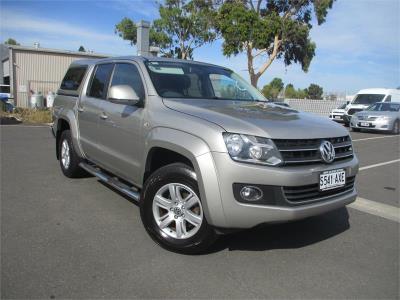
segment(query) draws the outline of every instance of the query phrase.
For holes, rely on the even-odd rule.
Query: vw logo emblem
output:
[[[322,159],[327,163],[331,163],[335,158],[335,150],[333,144],[328,141],[322,141],[320,146],[319,149]]]

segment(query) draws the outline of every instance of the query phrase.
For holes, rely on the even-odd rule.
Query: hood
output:
[[[399,112],[383,111],[363,111],[355,114],[358,118],[358,116],[369,117],[390,116],[395,116],[399,114]]]
[[[328,118],[320,117],[312,114],[300,112],[293,109],[280,106],[264,102],[230,101],[222,100],[210,100],[196,99],[192,100],[178,99],[164,99],[163,102],[168,108],[206,120],[220,126],[228,132],[240,133],[273,138],[294,139],[302,139],[335,137],[348,135],[348,132],[341,126],[332,121]]]
[[[343,113],[346,111],[343,109],[334,109],[333,108],[332,113]]]

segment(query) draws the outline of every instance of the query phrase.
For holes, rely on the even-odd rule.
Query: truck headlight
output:
[[[229,154],[233,160],[242,162],[265,165],[276,166],[282,163],[282,158],[279,151],[271,139],[252,136],[248,135],[232,133],[223,133],[223,137]]]

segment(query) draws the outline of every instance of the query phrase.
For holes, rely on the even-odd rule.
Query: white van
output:
[[[351,102],[347,105],[343,119],[346,126],[348,126],[350,122],[351,116],[355,113],[364,110],[371,105],[378,102],[400,102],[400,90],[396,89],[374,88],[369,89],[364,89],[359,91],[355,96]]]

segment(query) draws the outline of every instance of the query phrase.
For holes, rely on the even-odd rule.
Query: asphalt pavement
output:
[[[139,210],[135,204],[92,177],[72,180],[63,176],[55,156],[54,140],[48,127],[25,127],[21,125],[8,126],[2,125],[0,129],[1,151],[1,298],[40,298],[45,299],[74,298],[324,298],[399,298],[399,223],[376,214],[362,211],[349,207],[297,222],[270,226],[244,231],[221,238],[208,254],[195,256],[181,255],[163,250],[150,239],[141,224]],[[394,209],[399,208],[399,136],[370,133],[351,133],[362,170],[357,179],[359,196]],[[368,167],[390,161],[397,161],[383,165]]]

